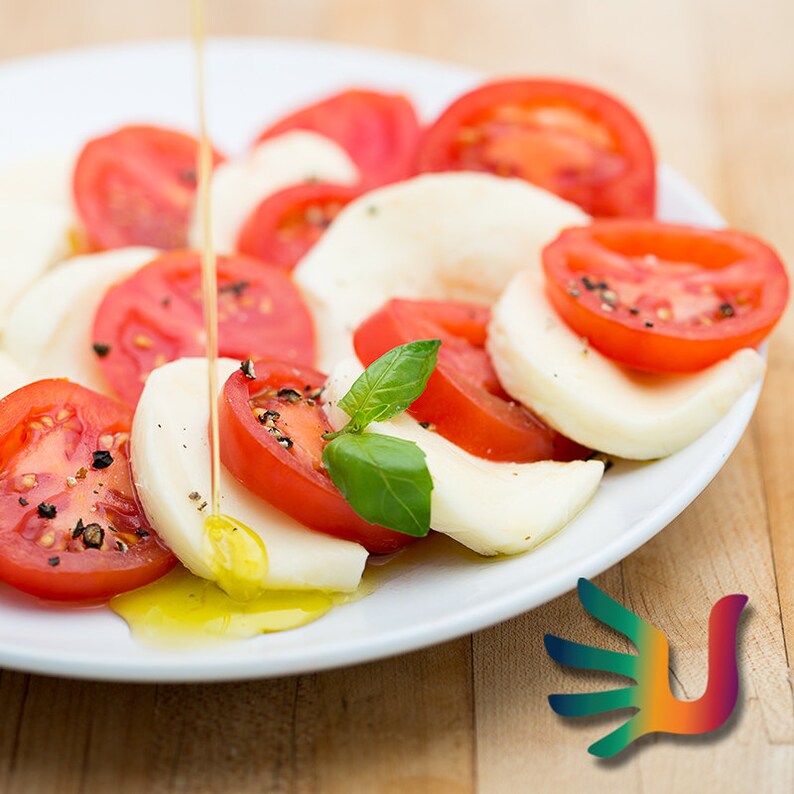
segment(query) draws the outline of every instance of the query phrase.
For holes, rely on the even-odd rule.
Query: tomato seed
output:
[[[154,345],[153,340],[149,337],[143,334],[136,334],[133,338],[133,345],[140,349],[151,349]]]

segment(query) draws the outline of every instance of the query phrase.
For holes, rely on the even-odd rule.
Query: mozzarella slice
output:
[[[755,350],[745,349],[701,372],[679,375],[639,373],[617,364],[587,346],[558,316],[546,298],[541,278],[528,271],[516,275],[494,308],[487,345],[501,383],[512,396],[534,410],[547,423],[583,445],[625,458],[650,459],[666,456],[686,446],[716,423],[745,391],[764,374],[765,363]]]
[[[131,436],[132,468],[137,491],[148,519],[171,549],[190,570],[204,578],[215,579],[204,545],[204,522],[208,509],[199,507],[210,495],[210,464],[208,434],[207,364],[205,359],[179,359],[155,370],[148,379],[135,414]],[[366,551],[361,545],[311,531],[250,493],[223,468],[221,480],[221,511],[255,531],[266,547],[268,565],[261,587],[276,589],[316,589],[348,592],[358,587],[367,556]],[[221,358],[218,365],[220,384],[239,366],[239,362]],[[203,495],[201,500],[191,499],[190,493]]]
[[[346,152],[334,142],[324,136],[308,131],[294,131],[268,140],[260,144],[248,154],[221,164],[215,169],[212,180],[213,241],[216,251],[230,253],[236,251],[239,232],[247,217],[264,198],[286,187],[308,181],[322,181],[348,185],[358,181],[358,171]],[[200,247],[203,242],[203,234],[197,205],[191,224],[189,238],[193,247]]]
[[[109,391],[93,348],[92,327],[97,309],[109,287],[131,274],[159,254],[155,248],[132,247],[72,258],[45,275],[30,287],[16,303],[6,322],[1,347],[25,367],[34,378],[64,377],[103,393]]]
[[[0,169],[0,199],[12,201],[29,201],[54,205],[73,214],[72,179],[75,159],[72,154],[60,153],[53,153],[24,158]]]
[[[0,351],[0,398],[4,397],[19,388],[29,383],[33,380],[16,361],[4,352]]]
[[[473,456],[432,431],[426,430],[405,413],[390,420],[369,425],[366,432],[376,432],[416,443],[424,453],[433,484],[431,508],[431,525],[433,529],[449,536],[482,555],[514,554],[530,550],[554,535],[575,517],[591,499],[598,487],[605,467],[601,461],[543,462],[514,464],[489,461]],[[336,431],[346,424],[349,417],[336,405],[363,370],[357,360],[350,358],[337,365],[324,390],[325,409],[331,424]]]
[[[448,173],[427,175],[368,193],[346,207],[321,239],[296,268],[293,275],[312,308],[318,328],[319,365],[327,371],[339,360],[352,354],[352,331],[390,298],[443,299],[490,303],[495,301],[513,274],[520,269],[539,266],[540,249],[563,228],[587,222],[587,217],[577,207],[523,181],[472,173]]]
[[[67,208],[54,204],[18,199],[6,199],[0,195],[0,324],[10,308],[23,291],[51,266],[69,256],[71,247],[70,237],[73,225],[73,216]]]

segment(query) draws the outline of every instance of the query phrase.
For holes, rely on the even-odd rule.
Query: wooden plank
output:
[[[7,729],[0,736],[0,788],[10,794],[105,794],[109,791],[132,794],[143,791],[209,794],[231,788],[237,794],[304,792],[323,794],[397,794],[406,790],[419,794],[469,794],[474,791],[474,766],[471,652],[469,637],[424,651],[366,665],[314,675],[265,681],[190,686],[101,684],[7,673],[0,678],[0,700]]]
[[[541,637],[548,630],[612,648],[621,641],[592,623],[571,595],[474,637],[474,663],[467,639],[404,657],[314,676],[243,684],[153,687],[78,683],[5,672],[0,675],[0,789],[11,792],[204,791],[351,792],[507,792],[538,788],[637,791],[789,791],[794,789],[794,710],[788,673],[794,639],[794,534],[791,530],[794,480],[788,473],[794,427],[787,396],[794,393],[794,319],[790,312],[772,347],[770,374],[754,430],[705,495],[661,536],[596,581],[667,632],[675,649],[675,670],[687,695],[696,697],[704,685],[707,610],[717,597],[733,589],[749,591],[753,610],[742,622],[743,705],[725,729],[704,739],[649,739],[616,763],[596,763],[584,750],[614,722],[602,718],[575,723],[554,716],[544,701],[549,692],[609,686],[610,679],[563,671],[546,658]],[[788,0],[627,3],[623,0],[525,0],[404,2],[353,0],[238,0],[233,4],[212,4],[210,27],[216,33],[307,35],[415,51],[500,73],[531,72],[573,76],[607,86],[635,106],[654,134],[661,155],[691,178],[737,224],[769,237],[794,262],[794,238],[789,217],[794,201],[794,52],[789,43],[794,7]],[[187,7],[158,0],[78,0],[61,8],[43,0],[0,0],[0,57],[100,41],[184,33]]]
[[[730,15],[716,17],[720,33],[711,40],[714,61],[722,66],[713,73],[716,114],[723,120],[721,142],[724,153],[726,192],[730,201],[730,213],[735,223],[765,237],[778,247],[791,272],[794,267],[794,231],[791,224],[791,208],[794,204],[794,152],[790,144],[794,137],[794,107],[791,102],[794,57],[788,32],[794,28],[794,6],[785,0],[770,0],[761,15],[742,3],[732,3]],[[794,392],[794,313],[790,306],[770,345],[769,371],[756,422],[760,444],[769,526],[777,577],[777,593],[787,640],[789,667],[794,661],[794,578],[794,533],[791,526],[794,513],[794,479],[790,475],[791,447],[794,431],[791,397]],[[752,50],[751,68],[730,55],[740,46]],[[704,16],[718,7],[713,1],[704,9]]]
[[[549,659],[543,645],[543,634],[550,633],[616,650],[627,650],[627,644],[617,635],[603,630],[582,608],[575,594],[571,593],[520,617],[474,636],[475,704],[477,727],[477,761],[479,792],[490,794],[520,790],[520,786],[545,786],[548,790],[577,791],[584,785],[593,794],[639,790],[641,782],[639,767],[627,764],[606,774],[585,749],[607,731],[614,721],[599,717],[582,720],[567,720],[555,715],[547,705],[547,696],[552,693],[605,689],[615,685],[614,677],[583,671],[564,670]],[[623,584],[620,566],[615,566],[594,581],[607,592],[622,600]]]
[[[474,791],[474,751],[471,650],[469,637],[434,648],[366,665],[333,671],[302,679],[296,708],[295,741],[295,791],[328,794],[467,794]]]

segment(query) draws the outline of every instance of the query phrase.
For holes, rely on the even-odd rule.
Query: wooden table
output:
[[[542,652],[542,634],[551,629],[597,644],[610,641],[582,612],[572,594],[489,630],[420,652],[353,668],[280,680],[216,685],[155,686],[84,683],[3,671],[0,677],[0,791],[30,794],[113,792],[323,792],[372,794],[559,791],[794,792],[794,711],[787,645],[794,643],[794,477],[790,471],[794,437],[794,320],[790,312],[772,343],[769,374],[757,415],[735,454],[708,490],[662,534],[598,579],[598,584],[667,632],[674,649],[675,681],[684,695],[697,698],[706,683],[706,620],[712,602],[727,592],[747,592],[752,608],[741,624],[741,704],[726,727],[700,738],[649,737],[613,762],[596,762],[584,750],[608,725],[603,719],[576,723],[555,717],[545,703],[548,692],[581,688],[597,680],[557,669]],[[302,36],[374,45],[439,57],[502,74],[554,74],[583,78],[611,89],[633,105],[651,128],[661,156],[695,182],[736,225],[769,239],[794,263],[794,3],[787,0],[472,0],[213,0],[212,32]],[[58,47],[185,33],[187,4],[173,0],[0,0],[0,57],[7,58]]]

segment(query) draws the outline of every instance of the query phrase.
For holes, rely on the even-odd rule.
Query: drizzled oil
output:
[[[201,242],[202,286],[206,343],[207,379],[209,402],[209,447],[211,459],[211,487],[210,512],[204,524],[204,547],[210,561],[210,566],[220,587],[228,594],[236,599],[249,600],[257,594],[256,575],[260,584],[267,571],[267,556],[265,547],[258,535],[239,521],[221,513],[221,470],[219,421],[217,401],[218,387],[217,363],[219,346],[218,335],[218,317],[217,262],[213,238],[211,181],[213,165],[213,151],[207,127],[204,45],[205,39],[205,27],[204,0],[191,0],[191,23],[195,62],[197,98],[198,134],[197,200],[202,238]]]
[[[197,169],[197,201],[202,232],[201,251],[209,407],[209,447],[211,459],[211,510],[204,523],[203,544],[206,559],[214,577],[214,582],[199,578],[180,566],[165,577],[142,588],[112,598],[111,608],[127,622],[135,638],[144,643],[164,647],[201,645],[226,639],[248,638],[265,632],[293,629],[319,618],[335,605],[347,602],[368,592],[365,587],[353,594],[328,593],[319,591],[287,591],[263,590],[262,585],[268,570],[267,549],[258,534],[241,522],[222,513],[220,439],[217,400],[218,389],[217,362],[218,357],[217,266],[212,230],[211,180],[213,164],[212,148],[207,129],[204,57],[204,0],[191,0],[192,37],[194,46],[197,93],[199,145]]]
[[[297,628],[322,616],[345,597],[316,591],[261,591],[253,598],[243,601],[234,599],[212,582],[195,576],[180,566],[162,578],[142,588],[114,597],[113,607],[129,624],[133,637],[141,643],[163,649],[199,647],[252,637],[265,633]]]

